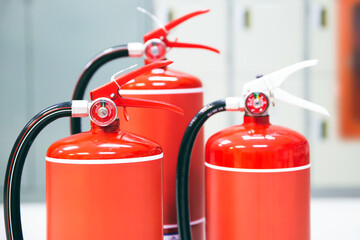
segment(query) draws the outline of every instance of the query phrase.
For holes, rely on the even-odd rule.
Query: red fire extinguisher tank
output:
[[[122,124],[122,129],[131,132],[140,133],[148,138],[156,141],[162,146],[164,153],[163,169],[164,181],[164,239],[178,237],[177,232],[177,222],[175,193],[176,189],[176,169],[178,153],[182,137],[188,124],[192,118],[203,105],[203,93],[202,84],[199,79],[191,75],[172,70],[165,67],[151,70],[135,78],[135,81],[122,86],[120,94],[125,97],[129,97],[154,100],[168,103],[180,107],[184,112],[184,116],[168,111],[164,111],[156,109],[136,108],[127,109],[130,120]],[[204,239],[204,220],[205,215],[204,198],[204,166],[203,162],[204,152],[203,147],[204,143],[203,138],[203,134],[201,131],[195,143],[190,169],[190,191],[191,197],[190,204],[192,231],[193,237],[197,240]]]
[[[217,133],[210,138],[206,145],[206,235],[208,240],[232,239],[251,240],[290,240],[310,240],[310,175],[309,148],[307,140],[300,134],[285,127],[270,125],[268,116],[244,116],[244,124],[230,127]]]
[[[149,239],[157,240],[162,239],[163,234],[162,205],[162,150],[157,144],[131,133],[126,132],[119,129],[119,121],[117,120],[108,126],[102,127],[92,123],[90,131],[70,136],[52,144],[48,150],[46,160],[46,193],[47,215],[47,240],[82,239],[132,239],[136,240]]]
[[[188,124],[192,117],[203,105],[203,92],[202,85],[199,79],[193,76],[162,67],[145,72],[141,76],[133,77],[134,81],[129,82],[121,87],[120,93],[122,97],[134,97],[140,99],[147,99],[159,101],[178,106],[184,111],[184,117],[173,113],[166,113],[162,111],[145,109],[127,109],[123,113],[132,120],[122,124],[122,129],[142,135],[159,143],[164,151],[164,240],[173,240],[179,239],[176,209],[176,173],[177,157],[182,137]],[[218,53],[218,49],[199,44],[180,42],[176,40],[172,41],[167,38],[172,29],[182,23],[196,16],[209,12],[208,8],[184,15],[143,35],[143,43],[129,43],[124,47],[116,47],[105,51],[88,63],[73,94],[78,100],[95,70],[103,64],[115,58],[127,56],[132,57],[140,57],[144,56],[146,65],[166,59],[166,53],[172,48],[190,48],[203,49]],[[191,189],[191,221],[194,239],[199,240],[204,240],[204,223],[205,219],[204,190],[203,141],[203,133],[200,133],[194,148],[193,159],[190,167]],[[80,129],[80,123],[73,119],[74,124],[71,129],[78,133]],[[142,8],[137,9],[157,19]]]

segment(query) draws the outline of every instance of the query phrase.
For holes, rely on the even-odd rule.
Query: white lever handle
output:
[[[253,92],[259,92],[270,91],[276,88],[279,88],[286,78],[293,73],[299,70],[307,67],[312,66],[317,64],[318,60],[306,60],[308,61],[303,61],[289,66],[266,75],[254,80],[247,83],[243,86],[243,93],[242,91],[243,96],[245,96],[250,93]]]
[[[329,112],[325,108],[321,106],[297,97],[286,92],[280,88],[281,85],[288,76],[297,71],[304,68],[315,65],[317,64],[318,60],[308,60],[306,61],[300,62],[289,66],[254,80],[247,83],[243,86],[242,94],[241,98],[245,99],[252,93],[257,92],[261,92],[265,94],[273,100],[272,96],[277,99],[300,107],[329,116]]]
[[[271,81],[271,85],[275,88],[278,87],[282,86],[281,85],[288,76],[295,72],[304,68],[316,65],[318,62],[317,58],[313,60],[309,60],[300,62],[289,66],[269,74],[264,76],[263,78],[269,78],[269,80]]]
[[[283,90],[279,88],[275,88],[277,89],[274,89],[274,97],[279,100],[282,101],[295,105],[299,107],[307,109],[324,115],[329,116],[330,116],[329,112],[323,107],[314,103],[313,103],[297,97],[291,94],[290,94]]]

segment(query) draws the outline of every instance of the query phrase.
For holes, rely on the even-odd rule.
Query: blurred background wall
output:
[[[2,113],[0,119],[0,176],[4,176],[5,167],[13,143],[22,128],[30,118],[47,106],[71,99],[72,90],[83,67],[95,54],[109,47],[129,42],[142,41],[143,34],[158,26],[148,17],[137,11],[135,7],[140,6],[154,13],[163,23],[192,11],[204,8],[212,9],[210,13],[195,18],[176,27],[169,37],[184,42],[201,43],[216,47],[221,51],[221,55],[201,50],[173,49],[168,53],[168,58],[175,61],[172,68],[198,76],[204,83],[206,103],[228,96],[240,95],[241,86],[246,82],[254,79],[256,75],[269,73],[285,66],[310,58],[320,59],[317,66],[294,74],[283,84],[286,91],[324,106],[329,110],[331,117],[327,118],[278,101],[270,113],[272,123],[287,126],[300,132],[309,139],[311,150],[313,196],[360,196],[360,136],[345,136],[340,129],[344,121],[340,120],[342,105],[340,90],[346,79],[340,78],[339,50],[341,44],[348,44],[340,39],[341,20],[338,15],[340,6],[352,1],[317,0],[183,0],[89,1],[0,0],[0,108]],[[69,134],[68,119],[53,123],[41,133],[32,148],[24,169],[22,195],[23,201],[45,201],[45,152],[51,143]],[[111,62],[99,70],[91,84],[90,89],[109,81],[112,74],[135,63],[143,64],[142,59],[121,59]],[[205,129],[206,137],[230,125],[242,123],[242,113],[223,113],[215,116],[207,122]],[[354,111],[359,111],[358,105],[354,104]]]
[[[152,11],[153,2],[144,0],[126,1],[109,0],[105,1],[73,1],[69,0],[55,1],[31,0],[0,0],[0,91],[1,105],[0,109],[8,113],[1,114],[0,123],[1,140],[0,161],[0,176],[3,178],[7,160],[13,143],[23,127],[36,113],[53,104],[71,99],[73,88],[84,66],[93,56],[107,48],[132,41],[141,41],[143,34],[152,29],[152,23],[149,18],[136,10],[136,6],[141,6]],[[45,201],[45,156],[47,148],[55,141],[69,135],[69,119],[62,119],[50,125],[41,133],[32,147],[25,165],[22,183],[22,201]],[[128,58],[113,61],[107,64],[96,73],[90,85],[89,90],[108,82],[114,73],[135,63],[142,65],[144,61]],[[3,179],[0,185],[3,187]],[[87,91],[86,97],[90,96]]]

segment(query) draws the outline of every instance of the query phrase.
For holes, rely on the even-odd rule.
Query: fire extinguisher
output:
[[[158,144],[137,135],[119,129],[118,107],[139,107],[160,108],[182,113],[181,109],[172,105],[159,102],[140,99],[126,98],[119,95],[119,90],[124,84],[140,74],[155,68],[167,66],[172,61],[161,61],[156,63],[150,64],[116,78],[112,81],[90,92],[92,102],[86,101],[75,101],[60,103],[45,109],[35,116],[24,128],[18,137],[11,152],[7,167],[4,185],[4,214],[7,240],[23,240],[20,212],[20,190],[22,169],[29,149],[39,132],[56,119],[64,117],[84,117],[89,116],[92,122],[90,131],[70,136],[56,142],[49,147],[46,157],[46,196],[47,218],[47,240],[82,239],[161,239],[163,235],[162,200],[162,163],[163,153],[161,148]]]
[[[191,240],[191,233],[189,215],[189,203],[188,178],[191,153],[194,141],[199,130],[206,120],[216,113],[224,111],[245,111],[244,124],[230,127],[219,132],[210,137],[206,144],[206,158],[205,162],[206,176],[206,240],[238,239],[245,240],[267,240],[271,239],[282,240],[310,240],[310,170],[309,147],[307,140],[300,134],[287,128],[269,124],[268,107],[273,104],[275,99],[326,115],[330,115],[323,107],[291,95],[280,88],[283,81],[294,71],[317,64],[317,60],[308,60],[290,66],[259,78],[244,85],[240,97],[236,98],[227,98],[213,102],[203,107],[191,121],[184,135],[179,152],[177,170],[177,205],[180,240]]]
[[[159,143],[164,151],[164,160],[163,164],[164,174],[164,239],[178,239],[176,211],[175,189],[177,156],[182,136],[191,117],[203,106],[203,92],[201,80],[193,76],[163,67],[149,71],[137,77],[134,81],[122,86],[121,92],[122,96],[130,96],[143,99],[151,99],[168,103],[178,106],[184,110],[184,116],[178,116],[161,111],[148,111],[148,109],[129,109],[129,113],[133,117],[132,121],[122,123],[122,129],[140,134]],[[184,43],[168,40],[167,36],[172,29],[181,23],[197,15],[206,13],[210,10],[202,10],[191,13],[169,22],[165,25],[146,34],[143,39],[145,43],[132,43],[108,49],[93,58],[86,66],[78,81],[74,91],[73,99],[83,99],[84,91],[94,72],[103,64],[113,59],[126,56],[135,57],[145,56],[145,64],[165,59],[167,50],[171,48],[197,48],[204,49],[219,53],[216,49],[204,45]],[[191,167],[191,185],[190,190],[193,197],[190,204],[193,233],[194,239],[199,240],[204,239],[204,218],[205,214],[204,201],[204,190],[203,141],[203,133],[201,132],[196,142]],[[80,119],[72,118],[71,123],[71,133],[77,133],[81,131]]]

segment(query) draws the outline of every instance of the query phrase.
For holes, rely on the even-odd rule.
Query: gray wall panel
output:
[[[44,108],[56,103],[70,100],[74,86],[85,64],[97,53],[109,47],[133,41],[142,41],[142,35],[151,28],[151,21],[145,16],[137,11],[135,7],[140,6],[151,9],[151,1],[140,0],[136,1],[118,1],[114,0],[98,1],[73,1],[67,0],[53,1],[34,0],[14,3],[10,1],[0,2],[0,46],[1,110],[10,109],[6,114],[12,116],[9,122],[2,113],[0,123],[2,136],[0,170],[2,178],[11,147],[17,135],[29,119]],[[45,158],[46,149],[55,141],[69,134],[69,119],[63,119],[53,123],[40,134],[30,151],[29,156],[25,165],[22,192],[22,200],[29,201],[45,200]],[[89,89],[96,87],[110,80],[112,74],[134,63],[143,64],[141,59],[120,59],[107,64],[96,73]]]

